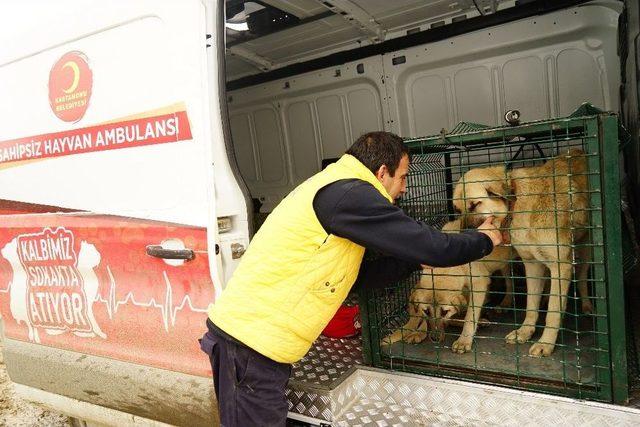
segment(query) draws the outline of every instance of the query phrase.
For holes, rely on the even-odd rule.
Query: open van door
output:
[[[187,394],[209,395],[210,369],[195,340],[203,333],[207,307],[214,299],[214,285],[220,286],[214,248],[217,231],[214,197],[214,144],[223,144],[218,109],[209,102],[217,99],[217,77],[211,74],[208,49],[217,14],[207,10],[217,2],[194,0],[128,0],[108,1],[65,0],[12,2],[0,7],[0,94],[0,216],[0,309],[4,323],[5,359],[12,380],[20,385],[77,399],[176,424],[187,415],[190,423],[205,415],[200,409],[188,414],[191,404],[162,414],[161,384],[148,383],[152,374],[145,371],[132,377],[126,368],[112,369],[113,360],[207,378],[200,388],[191,385]],[[26,364],[40,353],[61,349],[54,357],[44,357],[37,373]],[[162,376],[174,388],[184,376]],[[68,387],[75,382],[83,387]]]

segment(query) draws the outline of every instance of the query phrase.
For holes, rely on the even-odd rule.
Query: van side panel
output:
[[[209,64],[210,46],[222,40],[210,37],[219,19],[206,14],[221,4],[216,0],[60,0],[53,2],[26,0],[0,6],[0,92],[8,102],[0,103],[0,309],[3,327],[3,352],[11,380],[21,385],[169,423],[198,426],[211,420],[211,368],[197,341],[204,331],[207,307],[215,301],[215,288],[222,289],[216,207],[214,146],[223,146],[219,114],[211,107],[213,95],[217,94],[217,64]],[[161,259],[146,254],[148,245],[161,245],[167,250],[190,249],[196,255],[192,261]],[[235,188],[225,192],[237,196]]]
[[[14,19],[0,18],[0,44],[8,47],[0,52],[0,94],[12,101],[0,104],[0,199],[59,206],[72,209],[206,227],[214,216],[212,133],[207,81],[205,5],[200,0],[176,1],[139,0],[134,2],[119,0],[106,3],[93,0],[68,2],[22,2],[9,6],[5,14]],[[38,37],[30,27],[47,28],[47,37]]]
[[[83,354],[10,339],[5,339],[4,362],[11,371],[11,380],[16,383],[16,392],[27,392],[26,397],[40,401],[41,397],[40,389],[54,396],[64,396],[101,407],[111,408],[121,412],[178,426],[193,427],[219,425],[217,421],[217,407],[211,379],[152,367],[132,364],[108,358]],[[54,399],[43,403],[54,406],[59,410],[79,418],[90,418],[96,409],[89,410],[83,405],[66,406],[63,399]],[[101,418],[95,419],[102,425],[150,425],[147,423],[135,424],[131,415],[128,421],[119,424],[107,414]]]
[[[82,213],[68,214],[22,214],[4,215],[0,230],[0,312],[3,318],[5,336],[12,339],[189,374],[208,377],[211,373],[208,362],[199,348],[197,340],[205,329],[206,309],[214,299],[214,288],[209,275],[209,260],[206,249],[206,232],[205,228],[178,226],[172,224]],[[178,239],[195,252],[195,259],[179,265],[170,265],[163,260],[146,255],[146,245],[159,243],[169,238]]]

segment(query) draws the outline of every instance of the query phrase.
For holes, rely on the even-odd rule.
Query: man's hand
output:
[[[494,216],[490,216],[478,227],[478,231],[482,233],[487,235],[491,240],[494,246],[494,247],[502,244],[503,240],[501,231],[493,224]]]

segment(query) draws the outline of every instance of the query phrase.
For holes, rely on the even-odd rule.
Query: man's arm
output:
[[[420,268],[419,264],[408,262],[393,257],[388,256],[372,259],[364,259],[361,265],[354,287],[365,286],[370,289],[383,288],[393,284],[408,277],[413,272]]]
[[[493,243],[487,235],[477,232],[445,233],[407,216],[402,210],[388,202],[372,185],[361,180],[354,179],[335,182],[320,190],[313,203],[316,214],[322,225],[328,233],[346,238],[367,248],[404,261],[413,265],[424,264],[435,267],[443,267],[459,265],[479,259],[489,254],[493,248]]]

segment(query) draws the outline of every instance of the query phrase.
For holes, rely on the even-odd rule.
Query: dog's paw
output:
[[[462,337],[460,337],[453,343],[451,348],[454,353],[463,354],[463,353],[471,351],[472,343],[473,342],[472,338]]]
[[[394,342],[391,340],[391,336],[389,336],[382,338],[380,341],[380,346],[388,346],[392,344]]]
[[[547,343],[537,342],[530,347],[529,351],[529,355],[536,357],[546,357],[551,355],[554,349],[554,345]]]
[[[404,341],[408,343],[415,344],[419,343],[423,341],[427,338],[427,333],[423,332],[414,332],[405,337]]]
[[[511,344],[520,343],[524,343],[530,339],[534,332],[536,328],[522,326],[522,327],[509,333],[505,338],[506,343]]]
[[[402,341],[403,337],[401,331],[397,331],[385,337],[380,340],[380,345],[383,346],[387,346],[391,345],[396,342],[401,341]]]

